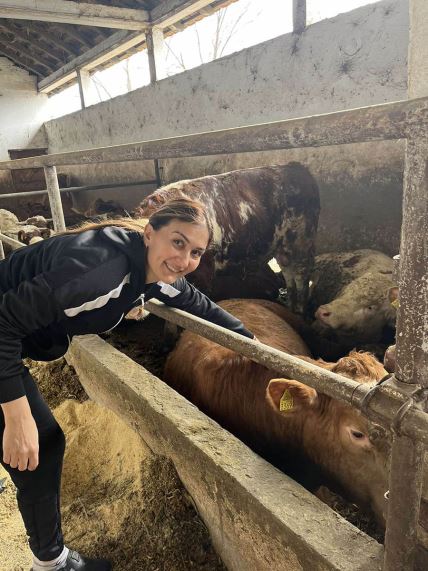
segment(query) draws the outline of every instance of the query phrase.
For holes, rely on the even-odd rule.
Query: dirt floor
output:
[[[67,443],[62,486],[63,525],[66,543],[84,554],[110,558],[116,571],[187,571],[192,569],[204,571],[218,571],[226,569],[213,550],[207,530],[195,511],[192,500],[183,487],[170,461],[165,458],[153,455],[140,437],[111,412],[88,400],[73,370],[63,359],[50,364],[28,363],[45,397],[52,406],[56,406],[54,412],[66,435]],[[29,571],[31,563],[31,555],[26,543],[25,532],[16,507],[15,490],[5,471],[0,466],[0,481],[6,477],[5,488],[0,495],[0,571]]]

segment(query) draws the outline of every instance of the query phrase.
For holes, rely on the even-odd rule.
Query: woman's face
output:
[[[194,270],[198,267],[202,255],[207,247],[209,239],[209,233],[206,225],[172,220],[168,225],[156,230],[149,224],[145,227],[144,240],[147,250],[146,284],[160,281],[170,284]]]

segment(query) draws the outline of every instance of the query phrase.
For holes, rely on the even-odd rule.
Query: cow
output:
[[[314,246],[320,208],[319,189],[309,170],[300,163],[293,162],[284,165],[244,169],[213,176],[181,181],[164,186],[147,197],[133,213],[137,217],[148,217],[162,204],[171,199],[184,196],[199,200],[206,205],[214,234],[212,247],[201,262],[200,267],[190,278],[198,287],[215,299],[226,297],[253,295],[257,297],[277,298],[279,286],[284,285],[267,266],[270,259],[275,257],[280,267],[287,288],[288,304],[296,311],[303,312],[307,302],[309,281],[314,259]],[[227,280],[227,291],[221,288],[221,281]]]
[[[51,236],[52,232],[47,226],[47,222],[45,218],[41,216],[32,217],[24,221],[19,221],[16,215],[9,211],[4,209],[0,209],[0,232],[26,245],[28,245]],[[10,252],[10,249],[6,243],[6,252]]]
[[[189,331],[185,331],[166,361],[164,376],[166,382],[261,455],[314,491],[325,480],[329,486],[367,510],[371,508],[380,523],[384,522],[385,501],[384,494],[387,488],[389,440],[382,428],[372,424],[356,410],[345,404],[334,400],[297,381],[281,378],[273,371],[247,358]],[[250,300],[226,300],[219,305],[242,320],[261,342],[292,355],[297,355],[323,368],[357,380],[361,383],[370,383],[381,379],[386,373],[381,363],[370,354],[354,352],[334,363],[311,359],[310,352],[303,340],[287,321],[289,317],[287,309],[270,301]],[[322,471],[324,480],[318,479],[314,466]],[[281,402],[285,398],[285,411],[281,412]]]
[[[310,306],[316,309],[314,326],[319,333],[325,335],[333,334],[334,338],[350,347],[363,343],[379,343],[382,339],[385,329],[390,328],[393,334],[395,326],[398,289],[393,279],[393,259],[377,250],[364,249],[342,253],[329,253],[316,256],[310,296]]]

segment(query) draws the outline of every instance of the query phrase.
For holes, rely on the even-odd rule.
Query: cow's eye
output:
[[[368,306],[368,308],[367,309],[371,311],[374,309],[374,306]]]
[[[357,439],[361,439],[365,437],[364,433],[355,430],[351,430],[351,433],[353,437]]]

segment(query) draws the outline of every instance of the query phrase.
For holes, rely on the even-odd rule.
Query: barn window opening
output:
[[[182,31],[166,39],[166,75],[170,76],[201,65],[292,31],[292,0],[239,0],[201,20]]]
[[[54,95],[50,96],[48,102],[48,110],[49,118],[52,119],[81,110],[81,102],[79,92],[79,88],[77,84],[75,84]]]

